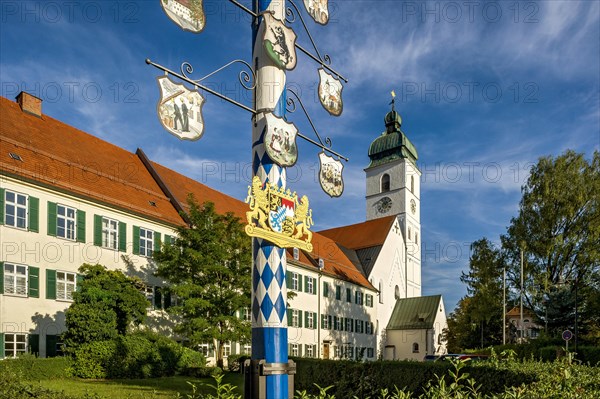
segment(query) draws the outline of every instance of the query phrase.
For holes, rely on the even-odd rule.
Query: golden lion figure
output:
[[[307,237],[306,242],[310,242],[312,239],[312,233],[309,229],[313,224],[312,215],[312,211],[309,207],[309,201],[306,195],[303,195],[300,203],[297,199],[296,204],[296,209],[295,213],[296,221],[296,227],[297,231],[293,238],[298,239],[302,238],[306,233]]]
[[[258,176],[254,176],[252,180],[252,184],[249,188],[247,197],[245,202],[249,204],[251,210],[246,213],[247,219],[249,225],[257,225],[265,229],[268,229],[266,222],[268,215],[269,203],[267,190],[262,190],[262,184]],[[253,219],[257,219],[257,224],[253,223]]]

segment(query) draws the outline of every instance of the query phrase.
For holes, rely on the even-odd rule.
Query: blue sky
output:
[[[529,167],[541,156],[559,154],[570,148],[589,156],[600,147],[600,1],[499,1],[451,2],[330,0],[331,18],[326,27],[307,22],[321,52],[331,55],[332,65],[350,80],[344,89],[344,113],[339,118],[329,116],[316,100],[317,64],[300,54],[297,68],[288,74],[288,83],[299,91],[322,136],[330,136],[334,149],[351,158],[344,171],[346,188],[342,198],[332,199],[322,192],[314,176],[318,166],[317,149],[299,140],[300,160],[288,174],[288,185],[310,197],[317,230],[365,221],[365,168],[368,164],[367,150],[370,142],[384,130],[383,117],[389,109],[390,91],[395,89],[405,132],[418,149],[422,180],[423,294],[443,294],[449,312],[466,292],[458,277],[468,267],[469,243],[485,236],[496,242],[518,210],[521,185],[526,181]],[[158,1],[5,1],[0,2],[0,65],[1,95],[12,99],[22,89],[42,97],[44,113],[134,152],[140,146],[152,159],[239,199],[245,198],[250,171],[250,114],[209,95],[204,109],[205,135],[194,143],[179,141],[162,129],[155,114],[158,90],[155,80],[160,72],[144,63],[146,57],[177,71],[184,60],[193,63],[198,78],[237,58],[251,60],[250,18],[226,0],[206,1],[207,28],[199,35],[183,31],[166,17]],[[249,105],[251,94],[242,89],[237,80],[238,68],[215,75],[208,84]],[[305,117],[299,111],[289,117],[305,135],[313,136]],[[305,48],[311,47],[301,25],[293,26]]]

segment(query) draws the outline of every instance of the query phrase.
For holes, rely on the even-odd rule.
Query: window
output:
[[[362,292],[356,291],[355,294],[355,303],[358,305],[363,305],[363,301],[364,295]]]
[[[152,256],[154,245],[154,231],[140,227],[139,231],[140,231],[139,254],[143,256],[150,257]]]
[[[371,322],[367,321],[365,324],[365,333],[368,334],[372,334],[373,332],[373,326]]]
[[[229,357],[227,356],[231,355],[232,346],[230,342],[223,344],[223,349],[224,357]]]
[[[340,321],[338,316],[334,316],[333,319],[333,329],[337,331],[341,330],[340,329]]]
[[[291,289],[295,290],[299,290],[299,274],[297,273],[292,273],[292,282]]]
[[[352,302],[351,295],[352,297],[351,293],[351,289],[349,288],[348,288],[346,290],[346,301],[348,302]]]
[[[58,237],[65,238],[71,240],[76,240],[76,217],[77,213],[76,209],[69,207],[61,205],[57,205],[57,229],[56,234]]]
[[[384,303],[383,292],[383,283],[381,280],[379,283],[379,303],[382,304]]]
[[[369,294],[366,294],[365,297],[365,305],[368,307],[373,307],[373,296]]]
[[[290,327],[302,327],[302,322],[301,317],[302,319],[302,313],[300,310],[294,309],[288,309],[288,323]]]
[[[26,195],[9,191],[5,191],[5,219],[4,221],[6,225],[22,229],[26,229],[28,225],[27,221],[28,209],[28,196]]]
[[[57,271],[56,274],[56,299],[63,300],[73,300],[73,293],[76,289],[76,274],[67,272]]]
[[[3,282],[4,280],[4,294],[11,294],[21,296],[27,296],[28,280],[28,270],[27,266],[7,263],[5,263],[3,271],[4,275]]]
[[[341,300],[341,286],[337,285],[336,286],[336,291],[335,296],[336,300]]]
[[[306,328],[313,329],[315,328],[315,313],[306,311],[305,313],[306,315]]]
[[[323,283],[323,297],[329,297],[329,282],[325,281]]]
[[[145,296],[148,301],[149,301],[151,307],[152,306],[154,305],[154,296],[155,292],[154,291],[154,287],[151,285],[144,285],[141,290],[141,291]]]
[[[321,314],[321,328],[324,329],[329,329],[332,327],[331,324],[332,316],[323,314],[322,316]]]
[[[299,355],[299,345],[294,343],[292,344],[290,344],[290,355],[293,356],[298,357]]]
[[[245,307],[242,312],[242,316],[243,320],[250,322],[252,321],[252,315],[250,307]]]
[[[346,321],[345,326],[345,331],[352,332],[353,332],[353,319],[349,318],[346,318],[345,321]]]
[[[408,227],[408,238],[410,241],[411,237],[411,229],[412,228]]]
[[[315,279],[312,277],[306,276],[305,279],[305,292],[309,293],[310,294],[314,294],[316,293],[315,288]]]
[[[369,358],[373,358],[374,356],[374,349],[372,348],[367,348],[367,357]]]
[[[119,222],[115,220],[104,217],[102,219],[102,246],[106,248],[114,249],[118,249],[118,238]]]
[[[6,333],[4,336],[4,353],[6,357],[16,357],[27,352],[27,334],[13,333]]]
[[[306,350],[305,356],[310,358],[314,358],[315,356],[315,346],[309,344],[305,346],[305,352]]]
[[[334,355],[336,358],[340,358],[342,355],[342,349],[338,344],[334,349]]]
[[[246,355],[250,355],[251,353],[251,345],[247,344],[246,344],[242,346],[241,350],[242,354]]]
[[[209,344],[201,344],[198,346],[198,350],[203,356],[208,357],[209,357]]]
[[[396,285],[395,288],[395,300],[400,299],[400,290],[398,285]]]
[[[419,344],[417,343],[413,343],[412,348],[412,352],[415,353],[419,353]]]
[[[381,192],[385,192],[390,191],[390,177],[388,174],[384,174],[381,179]]]
[[[354,347],[349,345],[346,348],[346,353],[345,357],[349,359],[353,359],[354,357]]]

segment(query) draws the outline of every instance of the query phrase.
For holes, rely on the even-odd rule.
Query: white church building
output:
[[[243,219],[248,208],[246,204],[150,160],[140,149],[132,153],[43,114],[41,99],[24,92],[14,101],[0,97],[0,306],[0,359],[30,352],[42,357],[60,356],[62,347],[60,335],[65,329],[64,316],[80,278],[76,270],[84,263],[99,263],[141,278],[147,283],[144,292],[148,299],[150,325],[168,334],[173,321],[167,310],[172,300],[163,288],[167,283],[153,275],[152,252],[171,240],[177,227],[185,224],[178,211],[186,210],[186,197],[192,192],[199,202],[212,201],[218,213],[232,211]],[[318,358],[374,360],[378,358],[422,360],[426,355],[446,353],[441,334],[446,322],[442,296],[421,297],[421,264],[420,183],[416,149],[401,130],[401,117],[393,110],[385,116],[386,131],[374,140],[369,150],[370,164],[366,169],[366,222],[316,232],[313,237],[313,252],[291,249],[287,251],[287,288],[298,294],[289,301],[288,317],[289,355]],[[249,344],[230,342],[225,347],[225,354],[250,353]],[[214,349],[211,343],[198,348],[214,360]],[[249,309],[240,309],[237,316],[250,320]],[[123,259],[123,254],[132,262],[128,265]]]

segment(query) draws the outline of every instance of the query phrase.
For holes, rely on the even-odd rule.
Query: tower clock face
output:
[[[410,208],[413,215],[416,213],[416,203],[414,199],[411,199],[410,202]]]
[[[376,204],[378,212],[383,213],[384,213],[388,212],[391,208],[392,204],[392,200],[388,197],[382,197]]]

